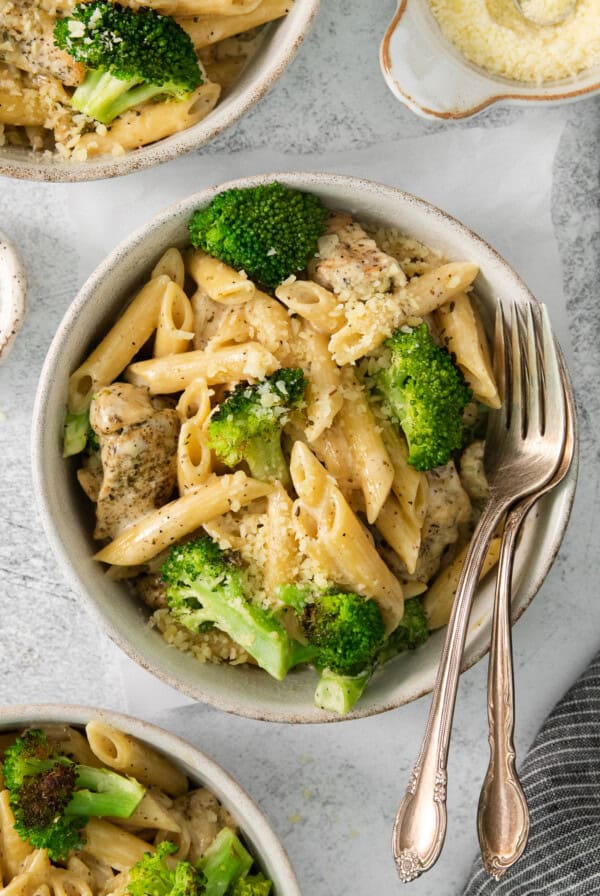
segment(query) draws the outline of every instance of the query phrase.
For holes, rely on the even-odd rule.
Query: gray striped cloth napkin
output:
[[[475,864],[463,896],[600,896],[600,653],[586,671],[556,706],[536,737],[521,769],[521,779],[531,812],[531,825],[529,841],[522,858],[497,883],[485,873],[479,859]]]

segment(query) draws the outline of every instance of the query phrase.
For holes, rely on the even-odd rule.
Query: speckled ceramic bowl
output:
[[[116,712],[94,708],[59,704],[35,705],[0,706],[0,733],[46,723],[65,724],[83,727],[92,719],[104,722],[134,736],[167,756],[198,786],[204,786],[214,794],[235,819],[247,845],[265,875],[274,881],[273,896],[302,896],[296,877],[284,849],[269,824],[268,820],[238,783],[212,759],[184,740],[152,724]]]
[[[317,12],[320,0],[297,0],[287,16],[265,27],[264,37],[255,55],[238,80],[222,97],[214,110],[203,120],[189,128],[150,145],[118,157],[103,156],[80,162],[62,160],[57,157],[45,158],[39,153],[17,147],[0,146],[0,175],[32,180],[69,182],[99,179],[132,173],[172,159],[206,144],[241,117],[266,94],[292,60],[308,32]]]
[[[25,270],[20,254],[10,239],[0,232],[0,360],[4,360],[7,356],[24,319],[26,310],[26,294],[27,284]]]
[[[230,712],[266,720],[293,722],[316,722],[339,720],[313,707],[316,674],[309,668],[294,670],[280,683],[258,668],[202,664],[166,644],[160,635],[146,624],[147,611],[122,583],[110,581],[92,556],[96,549],[91,537],[93,526],[91,506],[76,482],[74,465],[61,458],[61,439],[69,376],[122,311],[123,301],[144,279],[167,246],[187,244],[186,224],[193,209],[206,205],[220,188],[252,186],[276,179],[293,187],[315,192],[328,206],[352,211],[357,217],[394,226],[443,252],[448,258],[474,261],[482,269],[475,284],[488,325],[498,296],[524,303],[536,301],[520,278],[490,246],[456,220],[420,199],[386,186],[349,177],[324,174],[278,174],[249,178],[204,191],[173,205],[115,249],[87,281],[64,318],[52,343],[42,372],[33,416],[32,441],[34,476],[40,512],[53,549],[68,578],[108,634],[131,658],[172,686],[195,698]],[[541,501],[526,523],[516,564],[514,614],[520,616],[540,587],[560,546],[574,495],[577,463],[561,486]],[[398,657],[377,672],[351,717],[367,716],[397,707],[432,690],[444,636],[444,631],[435,633],[421,649]],[[464,665],[471,666],[488,650],[494,582],[487,580],[476,598],[467,640]]]
[[[382,41],[380,53],[381,68],[387,84],[396,97],[414,112],[426,118],[455,120],[475,115],[496,103],[519,105],[554,105],[583,98],[600,91],[600,66],[595,66],[574,77],[540,85],[533,85],[497,76],[471,63],[446,39],[430,9],[428,0],[399,0],[398,9]]]

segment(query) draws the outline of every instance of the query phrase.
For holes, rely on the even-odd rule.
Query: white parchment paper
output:
[[[560,263],[552,223],[550,206],[553,162],[563,125],[559,119],[533,115],[517,124],[497,129],[482,128],[462,129],[386,143],[361,151],[296,155],[262,150],[224,156],[194,155],[179,159],[178,163],[139,173],[118,182],[119,191],[107,190],[103,182],[71,186],[69,194],[69,212],[75,232],[89,228],[89,208],[95,208],[95,218],[103,223],[95,232],[99,237],[85,245],[79,259],[81,280],[123,238],[169,204],[207,186],[249,174],[295,170],[326,171],[356,175],[388,183],[420,196],[453,214],[491,243],[513,266],[540,300],[548,304],[557,335],[568,357],[570,349]],[[121,655],[123,679],[129,709],[133,714],[168,709],[191,702],[187,698],[168,687]]]

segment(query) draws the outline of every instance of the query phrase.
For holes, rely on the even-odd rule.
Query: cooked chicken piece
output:
[[[103,479],[103,474],[101,460],[99,452],[93,452],[84,459],[82,467],[77,472],[77,477],[81,487],[89,499],[95,503],[98,501]]]
[[[94,537],[98,539],[113,538],[144,515],[167,502],[171,496],[176,482],[176,451],[180,424],[176,411],[171,408],[159,408],[149,397],[146,389],[121,383],[116,383],[104,389],[93,399],[90,411],[90,422],[99,439],[103,476],[96,507],[97,522]]]
[[[375,294],[394,292],[407,282],[400,265],[395,259],[380,250],[373,239],[367,235],[363,228],[348,215],[342,214],[335,214],[330,217],[326,234],[321,237],[318,244],[318,256],[309,266],[310,275],[321,285],[338,294],[349,291],[358,299],[367,300]]]
[[[106,435],[121,430],[125,426],[131,426],[144,422],[155,412],[155,406],[147,389],[126,383],[117,382],[95,394],[90,410],[90,423],[95,432],[99,435]]]
[[[462,453],[460,460],[460,473],[461,483],[472,501],[480,510],[489,498],[489,488],[484,465],[484,457],[485,443],[481,440],[475,440]]]
[[[67,86],[75,86],[82,82],[85,67],[74,61],[70,55],[55,46],[53,34],[54,20],[51,15],[30,0],[0,0],[0,59],[19,68],[29,72],[53,75]]]
[[[151,573],[142,575],[136,578],[135,585],[136,591],[145,603],[154,610],[167,607],[166,592],[166,583],[164,582],[160,573]]]
[[[415,572],[410,578],[419,581],[428,581],[439,568],[443,552],[447,546],[453,544],[458,540],[461,528],[469,522],[471,515],[471,504],[468,495],[462,485],[453,460],[446,465],[427,472],[428,490],[428,505],[424,524],[420,551]]]

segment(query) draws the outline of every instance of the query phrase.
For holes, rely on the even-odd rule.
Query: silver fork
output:
[[[459,582],[436,680],[424,739],[405,794],[396,817],[393,833],[393,852],[399,877],[406,882],[416,878],[435,863],[443,845],[447,822],[446,797],[448,749],[461,664],[474,591],[490,541],[502,517],[513,503],[543,487],[551,478],[562,456],[565,433],[565,406],[558,356],[546,310],[528,304],[520,314],[514,304],[510,310],[510,338],[506,339],[506,323],[501,305],[497,307],[494,352],[503,408],[490,414],[486,440],[485,463],[490,489],[490,497],[472,537]]]
[[[527,842],[529,829],[529,814],[527,804],[515,766],[514,729],[514,689],[511,634],[511,581],[516,542],[522,523],[536,502],[565,478],[570,469],[576,450],[575,415],[574,402],[561,360],[561,371],[565,396],[565,443],[561,460],[550,481],[540,490],[519,501],[509,512],[504,529],[497,575],[488,678],[488,709],[490,758],[479,801],[477,825],[484,869],[496,880],[521,857]]]

